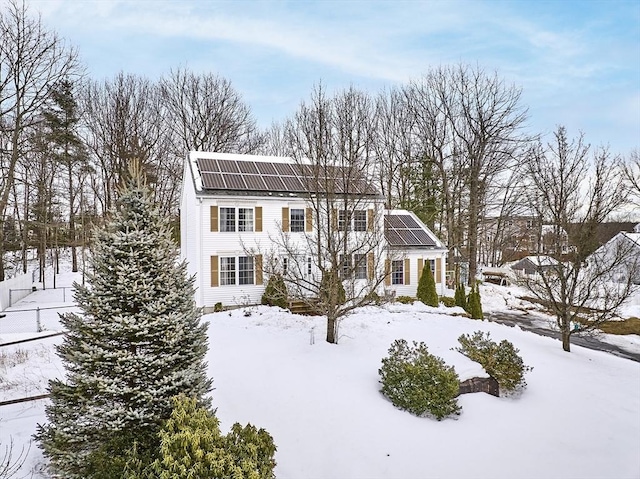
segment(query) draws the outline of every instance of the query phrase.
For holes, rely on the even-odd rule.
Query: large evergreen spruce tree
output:
[[[195,306],[193,278],[188,278],[185,263],[178,263],[176,247],[172,240],[168,218],[156,209],[138,167],[131,166],[129,179],[105,228],[96,232],[87,286],[75,285],[75,298],[83,313],[61,315],[67,333],[57,352],[66,366],[66,381],[56,380],[50,382],[51,403],[46,410],[49,423],[40,427],[36,435],[56,477],[75,478],[93,477],[93,472],[87,469],[94,453],[104,451],[106,446],[117,456],[117,447],[130,448],[134,438],[138,447],[145,447],[144,441],[155,441],[162,422],[171,416],[173,397],[181,393],[208,406],[204,396],[212,387],[206,376],[207,324],[201,322],[201,310]],[[149,450],[157,444],[146,444]]]

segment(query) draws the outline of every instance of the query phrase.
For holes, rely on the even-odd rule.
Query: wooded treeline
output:
[[[461,65],[434,67],[417,80],[373,94],[352,87],[330,95],[319,84],[290,119],[261,131],[249,107],[229,81],[213,73],[195,73],[179,66],[157,81],[122,72],[110,79],[98,80],[86,77],[76,49],[53,32],[22,2],[13,0],[0,9],[0,281],[8,270],[26,270],[27,250],[36,248],[43,267],[46,251],[64,246],[72,249],[73,268],[77,271],[79,246],[87,244],[90,225],[101,224],[118,193],[130,159],[137,158],[143,166],[160,208],[177,223],[183,161],[190,150],[301,156],[324,161],[331,156],[364,169],[384,195],[387,207],[412,209],[448,243],[452,260],[461,255],[469,260],[469,277],[474,278],[478,261],[498,265],[503,259],[500,251],[509,234],[507,218],[536,214],[527,191],[526,159],[545,151],[545,145],[527,131],[527,109],[521,100],[521,90],[494,73],[477,66]],[[640,202],[640,164],[637,151],[622,159],[604,150],[597,153],[605,156],[609,166],[624,169],[629,189]]]

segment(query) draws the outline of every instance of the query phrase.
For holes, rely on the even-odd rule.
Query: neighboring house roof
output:
[[[440,242],[432,231],[414,214],[406,210],[389,210],[384,217],[384,230],[385,238],[390,247],[405,249],[410,248],[446,249],[444,245]]]
[[[210,194],[221,193],[263,196],[284,195],[301,196],[311,194],[327,194],[368,196],[379,197],[379,192],[366,178],[363,173],[352,168],[333,166],[324,167],[320,173],[312,164],[300,164],[288,157],[283,157],[197,152],[190,152],[189,161],[197,193],[202,194]],[[327,183],[327,178],[334,180]]]
[[[510,266],[514,270],[521,270],[525,269],[528,270],[533,268],[535,269],[552,267],[558,264],[558,261],[551,257],[544,255],[531,255],[523,258]]]

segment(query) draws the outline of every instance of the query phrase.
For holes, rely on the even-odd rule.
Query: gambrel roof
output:
[[[311,194],[331,194],[378,197],[379,193],[362,172],[352,168],[337,166],[315,167],[311,163],[301,164],[288,157],[277,157],[200,152],[191,152],[189,162],[197,191],[203,194],[225,192],[225,193],[264,196],[282,195],[301,196]]]

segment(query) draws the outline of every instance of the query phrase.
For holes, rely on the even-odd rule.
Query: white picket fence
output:
[[[0,283],[0,311],[4,310],[16,302],[25,297],[32,292],[32,288],[33,282],[31,273],[26,273],[14,277],[1,282]]]

